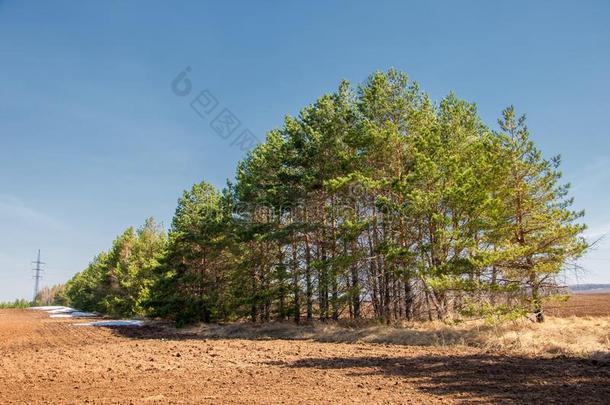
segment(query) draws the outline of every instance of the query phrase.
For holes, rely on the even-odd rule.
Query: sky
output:
[[[393,67],[409,74],[435,101],[452,92],[476,105],[483,120],[494,129],[501,110],[511,104],[527,115],[532,138],[548,158],[561,153],[563,180],[572,183],[576,209],[586,209],[587,237],[592,241],[610,233],[610,43],[610,1],[425,2],[385,1],[240,2],[62,1],[0,1],[0,301],[31,297],[33,290],[32,263],[39,248],[46,264],[41,285],[62,283],[81,270],[126,227],[140,225],[151,215],[168,227],[181,191],[204,179],[221,188],[234,174],[235,166],[245,153],[233,142],[238,132],[248,129],[258,139],[323,94],[334,90],[343,78],[357,85],[373,72]],[[610,283],[610,242],[607,236],[579,263],[585,270],[568,282]],[[225,107],[240,121],[240,127],[226,140],[213,129],[212,120]],[[199,115],[190,105],[198,97]],[[211,113],[202,112],[202,106],[217,108]]]

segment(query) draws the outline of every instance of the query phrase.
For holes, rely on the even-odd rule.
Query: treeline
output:
[[[559,157],[546,160],[531,141],[524,117],[517,116],[512,106],[503,111],[497,132],[490,129],[479,119],[475,106],[450,94],[437,105],[401,72],[376,73],[355,90],[344,81],[334,93],[326,94],[276,129],[238,164],[235,182],[220,191],[203,181],[182,194],[168,236],[151,219],[137,232],[130,228],[118,238],[109,252],[100,254],[86,269],[69,282],[65,291],[73,306],[107,313],[165,317],[181,323],[249,318],[253,321],[285,320],[303,321],[368,317],[390,322],[405,319],[443,319],[458,315],[506,315],[530,312],[543,321],[541,300],[559,290],[557,276],[568,262],[578,258],[588,246],[580,235],[585,227],[576,222],[584,213],[572,211],[567,185],[559,184]]]
[[[29,301],[25,299],[16,299],[13,301],[0,302],[0,309],[17,308],[25,308],[30,307],[32,303]]]
[[[147,311],[143,304],[150,296],[154,275],[154,271],[159,265],[159,260],[164,257],[167,241],[167,235],[153,219],[149,218],[141,228],[135,229],[130,227],[114,241],[110,250],[97,255],[85,270],[77,274],[66,283],[65,294],[71,306],[82,310],[99,312],[114,316],[146,316]]]

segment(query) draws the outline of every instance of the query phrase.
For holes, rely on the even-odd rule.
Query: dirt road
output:
[[[76,320],[51,319],[45,314],[29,310],[0,310],[0,403],[318,403],[450,403],[464,401],[518,402],[605,403],[610,397],[610,367],[593,361],[567,358],[534,358],[493,355],[469,348],[404,347],[387,345],[323,343],[311,341],[215,339],[205,339],[157,327],[129,328],[97,328],[72,325]]]

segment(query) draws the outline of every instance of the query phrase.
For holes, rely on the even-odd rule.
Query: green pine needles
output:
[[[546,160],[532,142],[525,120],[511,107],[504,110],[496,132],[479,119],[475,106],[451,94],[436,104],[402,73],[392,70],[376,73],[356,89],[343,81],[336,92],[324,95],[301,111],[298,117],[289,117],[238,164],[235,181],[221,191],[202,181],[181,196],[168,236],[151,219],[139,230],[128,229],[107,253],[100,254],[89,267],[69,281],[65,293],[75,307],[115,314],[165,317],[181,324],[200,321],[209,322],[249,318],[253,321],[286,320],[303,321],[368,317],[390,322],[405,319],[445,319],[463,316],[510,317],[530,314],[538,321],[544,321],[543,300],[562,292],[557,276],[588,249],[583,236],[582,213],[570,210],[569,186],[560,184],[559,157]]]

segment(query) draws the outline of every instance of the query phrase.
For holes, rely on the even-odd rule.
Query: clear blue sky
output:
[[[0,301],[32,295],[30,263],[39,247],[48,266],[42,284],[62,283],[85,266],[98,251],[109,247],[114,237],[128,226],[141,224],[150,215],[169,225],[180,191],[205,178],[220,187],[232,174],[243,152],[218,136],[189,106],[189,97],[179,97],[171,92],[170,81],[188,65],[193,91],[208,90],[259,138],[321,94],[333,90],[342,78],[358,83],[373,71],[393,67],[406,71],[437,101],[453,89],[461,97],[477,103],[482,118],[493,127],[501,110],[510,103],[528,114],[532,136],[547,156],[562,153],[564,178],[573,183],[577,207],[586,209],[590,237],[610,233],[610,29],[610,1],[440,2],[287,2],[172,2],[116,1],[81,2],[0,1]],[[581,263],[589,270],[579,281],[610,282],[610,243],[604,242]]]

